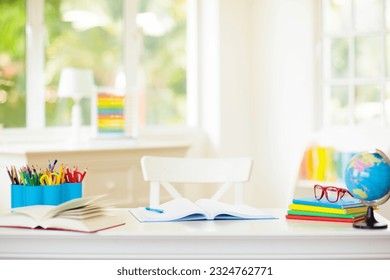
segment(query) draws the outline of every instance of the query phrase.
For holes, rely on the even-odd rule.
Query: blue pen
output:
[[[144,208],[148,211],[150,211],[162,214],[163,212],[164,214],[164,210],[155,208],[146,207]]]

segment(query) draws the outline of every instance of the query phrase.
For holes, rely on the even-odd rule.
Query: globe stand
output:
[[[365,229],[385,229],[389,226],[388,225],[383,223],[379,223],[375,218],[374,215],[374,211],[372,206],[368,206],[368,207],[365,219],[363,221],[355,222],[353,225],[354,228]]]

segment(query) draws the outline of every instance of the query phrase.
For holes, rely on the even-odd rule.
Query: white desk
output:
[[[286,210],[266,209],[266,211],[277,216],[279,220],[245,221],[210,221],[155,223],[140,223],[124,209],[117,209],[118,214],[124,214],[127,225],[92,234],[87,234],[59,231],[30,230],[18,229],[0,229],[0,259],[85,259],[235,259],[390,259],[390,230],[361,230],[352,228],[350,224],[303,221],[286,221],[284,217]],[[388,221],[377,215],[377,219],[386,222]]]

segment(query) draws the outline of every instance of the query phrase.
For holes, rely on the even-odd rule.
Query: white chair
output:
[[[160,188],[161,184],[173,198],[180,198],[182,196],[171,183],[194,183],[198,184],[207,183],[217,183],[222,185],[211,198],[218,200],[224,195],[229,188],[235,185],[235,203],[243,203],[243,196],[242,183],[248,181],[250,177],[252,166],[252,158],[177,158],[165,157],[145,156],[141,158],[141,166],[144,180],[150,182],[150,207],[155,207],[159,206]]]

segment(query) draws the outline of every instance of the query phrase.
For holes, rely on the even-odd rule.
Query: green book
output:
[[[352,219],[359,218],[365,216],[366,213],[365,212],[361,213],[343,214],[332,213],[316,212],[306,211],[292,210],[288,210],[288,214],[291,215],[310,216],[314,216],[319,217],[317,216],[323,217],[342,218],[348,218]]]

